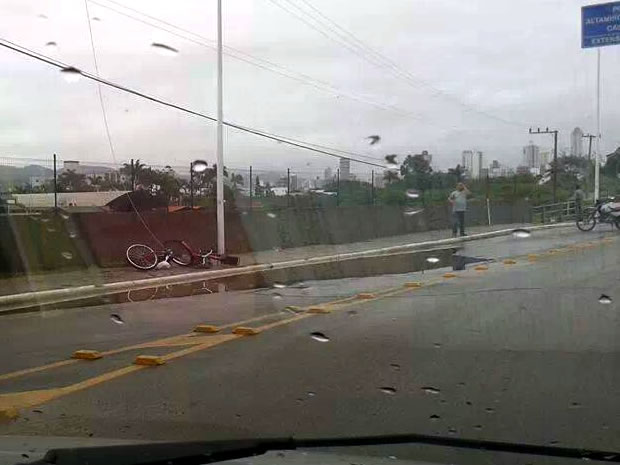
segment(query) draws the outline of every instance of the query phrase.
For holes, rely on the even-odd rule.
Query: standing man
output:
[[[460,236],[465,236],[465,213],[467,206],[467,196],[470,192],[463,183],[459,182],[456,186],[456,190],[449,195],[448,199],[452,206],[452,227],[453,237],[457,237],[457,228],[460,232]]]
[[[577,183],[576,188],[574,193],[575,207],[575,213],[576,219],[581,219],[583,202],[585,199],[585,192],[580,188],[582,187],[578,184]]]

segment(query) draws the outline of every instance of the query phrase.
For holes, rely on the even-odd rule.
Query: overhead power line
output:
[[[205,114],[158,98],[105,79],[49,57],[7,40],[0,38],[0,46],[7,48],[21,54],[48,64],[62,70],[69,70],[86,78],[116,89],[177,110],[215,122],[216,118]],[[360,154],[355,154],[355,156],[345,156],[334,153],[336,151],[330,149],[323,150],[312,144],[302,141],[296,142],[290,138],[266,132],[258,129],[246,127],[235,123],[223,121],[224,125],[238,130],[307,150],[337,158],[348,158],[353,161],[371,166],[385,168],[386,165],[360,159],[363,158],[378,161],[374,158]]]
[[[113,161],[116,162],[116,157],[108,122],[102,90],[100,83],[97,83],[97,89],[102,115],[105,131],[107,138],[108,144]],[[95,71],[95,75],[99,75],[98,63],[92,28],[91,23],[88,5],[88,0],[84,0],[85,10],[89,33],[91,47]]]
[[[410,112],[395,105],[370,99],[364,96],[338,88],[327,82],[293,70],[268,60],[263,59],[229,46],[224,46],[224,52],[227,56],[265,70],[299,82],[338,97],[344,97],[386,111],[390,111],[403,117],[410,117],[430,126],[443,127],[425,120],[421,115]],[[172,35],[201,46],[211,49],[216,50],[215,45],[206,37],[162,19],[149,14],[135,8],[124,5],[113,0],[104,0],[128,11],[123,11],[96,0],[86,0],[93,4],[133,20],[168,33]]]
[[[528,127],[525,123],[510,120],[494,115],[467,103],[403,69],[392,60],[369,46],[350,32],[332,20],[315,7],[307,0],[302,0],[307,8],[302,7],[291,0],[269,0],[275,5],[301,21],[327,38],[337,43],[374,66],[384,70],[415,88],[426,88],[432,91],[435,96],[440,96],[461,106],[467,111],[471,111],[491,119],[510,125],[521,127]],[[286,7],[282,2],[286,2]]]

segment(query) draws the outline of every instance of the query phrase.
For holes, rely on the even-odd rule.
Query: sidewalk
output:
[[[59,289],[92,284],[100,284],[135,280],[188,273],[192,271],[202,271],[204,269],[183,267],[172,264],[171,268],[167,270],[138,271],[129,266],[120,268],[93,268],[68,271],[54,271],[11,277],[0,280],[0,295],[8,295],[54,289]],[[445,239],[451,237],[451,232],[447,230],[436,230],[397,236],[392,236],[375,239],[369,241],[331,245],[315,245],[286,249],[267,250],[240,255],[240,265],[261,264],[360,251],[427,241],[437,239]],[[504,225],[470,227],[467,233],[472,234],[521,227],[528,227],[521,224],[502,224]]]

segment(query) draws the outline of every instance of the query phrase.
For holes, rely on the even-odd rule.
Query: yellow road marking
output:
[[[140,365],[130,365],[65,387],[42,390],[0,394],[0,417],[15,417],[14,413],[16,409],[21,409],[41,404],[66,395],[104,383],[145,368]],[[164,361],[172,360],[193,353],[239,338],[244,337],[236,334],[227,334],[211,335],[202,342],[197,337],[191,338],[189,333],[108,351],[101,354],[107,355],[135,349],[161,346],[190,345],[192,346],[160,357]],[[375,293],[372,298],[359,299],[357,295],[322,304],[331,308],[339,309],[354,305],[360,305],[394,295],[416,291],[419,287],[407,287],[399,286]],[[39,367],[17,371],[0,376],[0,380],[8,379],[52,368],[62,367],[79,361],[77,360],[64,360]],[[316,315],[305,313],[254,328],[259,331],[263,331],[281,326]],[[244,321],[221,326],[222,329],[265,319],[280,314],[278,312],[256,317]],[[437,277],[424,284],[428,287],[442,282],[441,277]]]

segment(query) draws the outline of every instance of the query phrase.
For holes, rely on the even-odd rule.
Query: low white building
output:
[[[102,191],[100,192],[63,192],[57,193],[58,207],[64,208],[71,207],[101,207],[118,197],[130,191]],[[54,193],[32,193],[30,194],[14,194],[15,204],[27,209],[45,209],[54,207]]]

